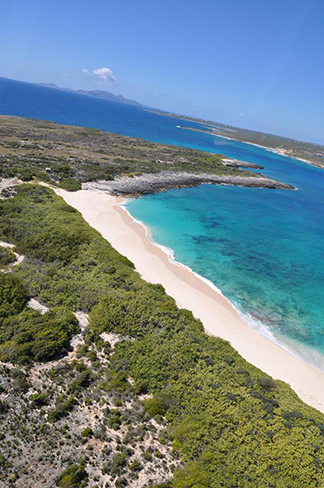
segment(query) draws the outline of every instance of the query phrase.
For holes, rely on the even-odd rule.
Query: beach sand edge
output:
[[[254,330],[242,319],[232,304],[219,292],[185,266],[170,260],[168,254],[159,246],[151,242],[144,226],[131,217],[127,210],[119,204],[125,199],[121,197],[115,197],[103,192],[84,190],[72,193],[62,190],[55,189],[56,193],[63,197],[66,202],[80,212],[89,225],[95,229],[120,253],[134,263],[136,271],[148,282],[162,284],[167,294],[174,298],[179,307],[190,310],[196,318],[201,320],[207,333],[214,335],[230,342],[242,357],[274,378],[287,382],[303,401],[324,413],[324,372],[309,365]]]

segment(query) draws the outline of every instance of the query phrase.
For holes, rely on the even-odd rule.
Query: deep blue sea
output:
[[[252,145],[231,141],[199,132],[183,130],[178,126],[200,128],[199,124],[153,113],[141,108],[115,103],[71,93],[0,78],[0,113],[50,120],[60,123],[92,127],[152,141],[200,149],[264,165],[263,173],[296,186],[298,191],[255,189],[208,185],[202,185],[198,188],[176,189],[130,201],[126,205],[131,214],[148,226],[155,241],[174,250],[175,259],[185,264],[215,284],[245,316],[251,325],[308,361],[324,370],[324,171],[295,160]]]

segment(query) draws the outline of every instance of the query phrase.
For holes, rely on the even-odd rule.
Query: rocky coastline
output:
[[[183,172],[162,172],[155,174],[143,174],[139,176],[129,177],[120,177],[110,181],[103,180],[94,182],[83,183],[82,189],[89,190],[105,191],[112,195],[121,196],[136,196],[160,192],[172,188],[179,188],[197,186],[201,184],[212,184],[271,189],[275,189],[296,190],[294,186],[275,180],[260,175],[256,176],[224,176],[205,174],[194,174]]]

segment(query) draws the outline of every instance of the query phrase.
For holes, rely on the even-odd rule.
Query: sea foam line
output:
[[[282,337],[278,338],[270,329],[266,324],[253,316],[250,312],[242,310],[225,296],[221,290],[210,280],[197,273],[187,265],[180,262],[175,259],[175,253],[173,249],[160,244],[155,241],[149,227],[141,221],[135,218],[125,206],[134,199],[128,198],[118,204],[128,215],[132,220],[143,228],[147,239],[152,245],[164,252],[169,262],[188,271],[214,291],[223,297],[227,302],[235,311],[241,319],[243,323],[256,332],[277,345],[288,353],[307,364],[320,371],[324,371],[324,356],[312,349],[292,339]]]

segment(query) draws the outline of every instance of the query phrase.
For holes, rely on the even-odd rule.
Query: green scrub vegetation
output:
[[[27,257],[11,274],[2,275],[5,292],[1,295],[0,360],[15,363],[47,361],[67,351],[70,338],[79,331],[72,312],[80,310],[90,313],[90,329],[87,340],[107,355],[112,351],[100,336],[103,332],[118,334],[124,338],[116,344],[110,357],[110,371],[101,381],[101,396],[113,390],[116,397],[122,398],[125,391],[130,388],[137,394],[151,394],[143,401],[146,422],[153,418],[167,424],[167,435],[160,435],[160,443],[172,442],[174,450],[181,455],[182,467],[176,469],[172,480],[155,486],[179,488],[258,487],[321,487],[324,483],[324,415],[303,403],[287,384],[274,380],[247,362],[226,341],[205,334],[201,323],[188,311],[178,309],[174,300],[167,295],[161,285],[152,285],[142,280],[128,260],[120,255],[94,230],[87,225],[78,212],[68,206],[50,190],[41,186],[21,185],[15,197],[0,201],[0,240],[14,244],[18,252]],[[91,374],[80,367],[79,375],[69,387],[72,396],[63,399],[47,416],[51,425],[74,408],[79,387],[91,382]],[[74,465],[68,467],[56,481],[58,486],[81,486],[87,479],[87,465]],[[26,308],[27,297],[34,297],[52,309],[43,316]],[[106,412],[114,429],[118,429],[122,421],[119,409]],[[108,468],[119,473],[126,457],[119,454]],[[79,355],[88,354],[95,367],[97,358],[90,356],[85,346]],[[91,436],[91,429],[84,429],[81,434],[83,440]],[[40,399],[36,396],[33,400],[35,410]],[[132,377],[132,387],[128,381]]]
[[[23,310],[28,300],[28,296],[26,291],[20,280],[15,276],[10,274],[6,274],[0,273],[0,325],[4,319],[13,315],[16,315]]]
[[[5,178],[19,177],[23,181],[29,181],[35,179],[56,184],[69,191],[74,191],[80,188],[82,182],[105,180],[111,180],[120,176],[135,176],[144,173],[158,173],[162,171],[200,173],[237,176],[252,176],[251,172],[228,166],[222,163],[224,156],[191,149],[154,143],[131,137],[127,137],[95,129],[60,125],[49,121],[34,120],[25,118],[0,116],[0,135],[3,152],[0,156],[0,177]],[[29,141],[25,145],[23,141]]]
[[[10,249],[3,247],[0,244],[0,269],[5,265],[12,263],[16,260],[16,258],[14,252]]]
[[[71,337],[76,334],[79,330],[78,322],[72,312],[63,307],[55,307],[43,315],[36,311],[28,309],[16,315],[12,314],[0,322],[0,360],[23,364],[27,364],[33,361],[48,361],[59,357],[69,349]]]

